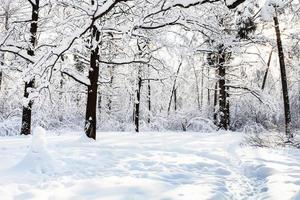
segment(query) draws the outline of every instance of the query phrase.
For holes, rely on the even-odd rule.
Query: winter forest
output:
[[[300,0],[0,0],[0,199],[125,199],[181,200],[220,199],[300,199]]]

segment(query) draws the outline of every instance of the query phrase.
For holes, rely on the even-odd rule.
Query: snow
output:
[[[0,199],[106,199],[110,200],[147,199],[179,200],[224,199],[300,199],[300,151],[292,148],[276,149],[252,148],[240,145],[242,134],[234,133],[160,133],[153,132],[145,133],[98,133],[96,141],[91,141],[78,133],[65,133],[59,136],[50,132],[45,135],[45,131],[40,127],[35,129],[33,137],[6,137],[0,138]]]
[[[31,174],[36,175],[43,174],[47,174],[52,175],[55,171],[55,165],[56,165],[47,149],[46,145],[45,134],[45,130],[41,127],[36,127],[33,132],[33,135],[31,139],[31,147],[25,156],[14,166],[8,169],[4,170],[5,171],[1,174],[4,174],[9,177],[9,174],[13,175],[14,177],[18,179],[20,174],[26,174],[30,175]]]
[[[45,134],[45,130],[41,127],[39,126],[35,128],[33,132],[32,142],[31,147],[31,151],[34,153],[38,153],[47,151],[46,150],[46,145]]]
[[[271,21],[276,14],[276,10],[279,10],[283,8],[287,2],[288,1],[282,0],[266,0],[264,6],[262,6],[261,13],[262,20],[267,21]]]

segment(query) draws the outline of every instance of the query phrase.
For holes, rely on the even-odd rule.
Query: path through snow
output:
[[[48,162],[49,167],[53,165],[52,172],[32,170],[32,166],[21,166],[17,163],[22,162],[30,147],[30,137],[20,137],[0,138],[0,197],[5,200],[14,199],[86,199],[90,200],[94,199],[143,200],[150,199],[173,200],[230,199],[296,199],[300,199],[300,151],[293,149],[280,149],[276,150],[264,149],[256,149],[240,146],[241,136],[233,133],[221,134],[177,133],[146,133],[142,134],[120,133],[98,133],[98,142],[90,142],[84,139],[77,134],[67,134],[59,136],[47,136],[48,144],[47,152],[51,158]],[[37,166],[36,159],[33,163]]]

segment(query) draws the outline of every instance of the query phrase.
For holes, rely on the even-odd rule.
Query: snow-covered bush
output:
[[[213,122],[209,119],[207,119],[199,117],[196,117],[189,120],[186,126],[187,131],[201,132],[208,133],[213,132],[217,130],[217,128]]]
[[[279,99],[276,101],[271,101],[270,97],[264,99],[264,103],[259,102],[257,99],[253,99],[252,95],[246,95],[238,100],[240,101],[235,101],[231,109],[231,126],[233,130],[242,131],[250,131],[259,132],[265,129],[280,129],[279,125],[283,125],[283,117]]]
[[[4,119],[2,118],[0,122],[0,136],[9,136],[18,135],[20,131],[20,118],[18,117],[10,117],[12,118]]]
[[[288,141],[286,138],[285,134],[281,132],[276,132],[264,131],[266,132],[253,133],[249,133],[245,135],[244,140],[242,143],[244,145],[248,145],[256,147],[266,147],[270,148],[281,147],[288,147],[286,146],[298,148],[300,149],[300,138],[299,134],[295,134],[295,137],[292,139]]]
[[[97,127],[99,131],[122,131],[120,132],[127,131],[134,131],[134,126],[132,121],[131,123],[123,120],[120,120],[108,117],[106,120],[103,120],[99,121]]]
[[[246,124],[245,124],[242,129],[241,131],[244,133],[255,133],[253,134],[265,132],[266,130],[262,125],[257,123],[251,122]]]

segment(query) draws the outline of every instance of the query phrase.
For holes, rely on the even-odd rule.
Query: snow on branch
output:
[[[162,3],[162,6],[158,10],[147,15],[144,19],[149,18],[158,14],[163,13],[172,9],[177,8],[189,8],[195,6],[204,4],[209,3],[219,2],[221,0],[186,0],[184,1],[180,0],[174,1],[171,3],[166,3],[166,0]],[[225,2],[226,6],[230,9],[234,9],[235,8],[245,1],[246,0],[225,0]]]
[[[262,103],[263,103],[263,102],[259,93],[247,87],[241,86],[227,85],[224,86],[226,87],[232,88],[234,89],[238,89],[245,90],[247,91],[255,97]]]
[[[244,2],[246,1],[244,0],[225,0],[225,2],[226,6],[230,9],[234,9],[235,8]]]
[[[90,23],[79,31],[78,32],[72,39],[68,40],[68,42],[64,42],[64,43],[61,47],[56,49],[54,53],[52,54],[56,56],[56,57],[52,63],[45,68],[44,73],[49,67],[51,68],[50,73],[50,79],[52,75],[52,71],[54,67],[59,60],[73,45],[75,41],[83,36],[93,27],[96,20],[102,17],[108,13],[116,4],[123,1],[128,1],[126,0],[108,0],[110,1],[106,1],[98,10],[98,6],[95,13],[92,18]],[[71,74],[69,74],[73,79],[85,85],[90,85],[85,83],[80,80],[77,80],[77,78]],[[68,75],[67,72],[63,72],[67,75]]]
[[[19,48],[12,46],[5,46],[1,47],[0,45],[0,52],[6,52],[14,54],[31,63],[35,63],[35,61],[32,56],[28,55],[27,52],[27,51],[19,49]]]
[[[87,77],[83,76],[82,75],[78,73],[74,70],[68,68],[64,68],[61,72],[61,73],[66,75],[70,77],[77,82],[86,86],[89,86],[90,85],[90,81]]]
[[[97,60],[101,63],[113,65],[121,65],[136,64],[149,64],[150,61],[148,60],[140,60],[124,61],[119,61],[117,62],[109,61]]]
[[[112,11],[112,7],[113,9],[117,3],[121,2],[125,2],[128,0],[109,0],[105,2],[98,10],[98,7],[94,15],[93,20],[95,21],[100,18],[107,14],[111,9]]]

